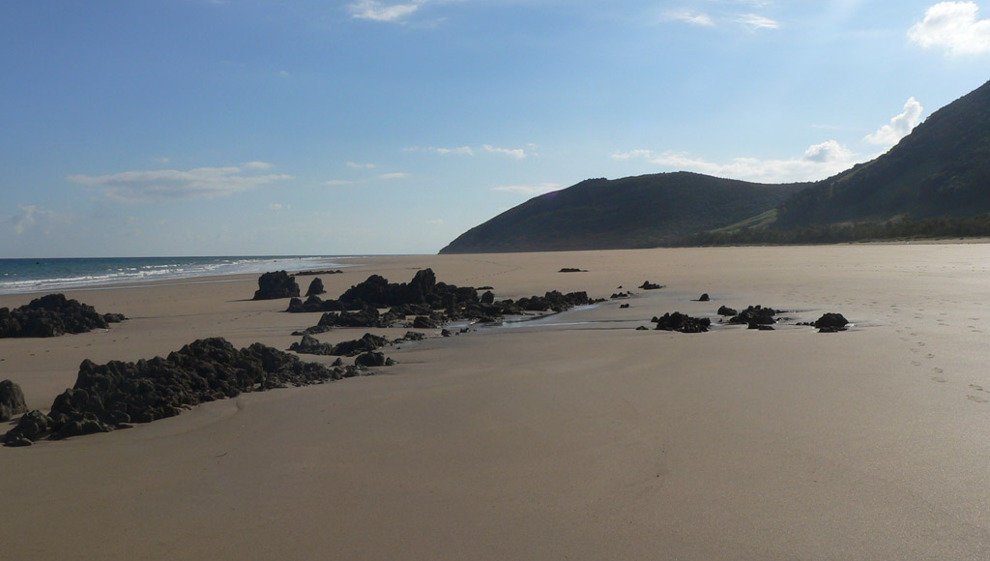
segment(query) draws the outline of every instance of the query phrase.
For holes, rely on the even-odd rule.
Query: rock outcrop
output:
[[[651,321],[657,324],[656,330],[675,331],[683,333],[698,333],[707,332],[711,324],[710,319],[693,317],[675,311],[674,313],[666,313],[662,316],[658,317],[654,317]]]
[[[0,382],[0,422],[5,422],[10,420],[15,416],[26,412],[27,410],[23,393],[20,387],[15,383],[10,380],[4,380]]]
[[[327,293],[326,292],[324,285],[321,279],[317,277],[312,280],[307,290],[306,295],[307,297],[314,296]]]
[[[68,299],[62,294],[49,294],[33,300],[28,304],[12,309],[0,308],[0,337],[51,337],[66,334],[84,333],[97,328],[107,328],[109,323],[122,321],[126,318],[121,314],[99,314],[92,306],[81,303],[73,299]]]
[[[283,298],[298,297],[300,294],[300,289],[294,277],[290,276],[285,270],[281,271],[264,273],[258,280],[259,289],[255,292],[253,299],[258,300],[279,299]]]

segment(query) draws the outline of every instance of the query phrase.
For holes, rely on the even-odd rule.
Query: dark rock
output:
[[[698,301],[705,302],[710,301],[710,298],[708,293],[704,293],[699,297]]]
[[[407,331],[405,335],[399,341],[418,341],[423,340],[427,337],[424,333],[409,331]]]
[[[353,356],[364,352],[371,351],[389,344],[389,341],[384,337],[374,335],[366,333],[359,339],[341,342],[333,346],[331,354],[336,355]]]
[[[620,292],[618,293],[614,293],[609,297],[612,299],[619,299],[628,298],[630,297],[630,293],[626,292]]]
[[[317,277],[312,280],[307,290],[306,295],[307,297],[314,296],[327,293],[323,283],[321,279]]]
[[[335,354],[333,351],[333,345],[321,342],[314,337],[308,334],[304,334],[301,341],[290,345],[289,350],[302,354],[327,355]]]
[[[119,323],[127,319],[124,314],[118,313],[106,313],[102,315],[104,319],[107,323]]]
[[[660,317],[652,318],[657,325],[656,330],[676,331],[684,333],[696,333],[707,332],[711,323],[708,318],[697,318],[688,316],[679,312],[667,313]]]
[[[413,322],[412,327],[416,329],[429,329],[438,328],[439,326],[436,321],[426,316],[417,316]]]
[[[645,290],[654,290],[663,288],[663,286],[658,284],[653,283],[649,281],[644,281],[644,283],[638,287]]]
[[[444,337],[449,337],[453,334],[448,330],[446,329],[442,329],[441,332],[441,336]]]
[[[717,314],[723,316],[734,316],[738,314],[738,311],[732,308],[723,305],[718,309]]]
[[[167,356],[133,362],[112,361],[100,366],[86,359],[81,363],[75,385],[55,398],[48,416],[34,410],[22,416],[17,425],[1,439],[5,444],[18,443],[23,439],[34,440],[47,436],[55,439],[119,428],[133,422],[146,422],[178,414],[182,409],[202,402],[235,396],[242,392],[259,391],[291,385],[300,386],[345,378],[346,369],[304,362],[294,355],[256,343],[239,351],[223,338],[196,340]]]
[[[645,330],[649,330],[649,328],[645,326],[639,326],[635,329],[640,331]]]
[[[587,272],[586,270],[578,269],[580,268],[576,268],[564,267],[566,268],[562,268],[558,271],[561,273],[570,273],[583,272]]]
[[[318,322],[318,326],[339,327],[362,327],[366,328],[377,327],[386,327],[383,323],[380,314],[376,308],[370,307],[356,312],[350,312],[344,311],[337,313],[325,313]]]
[[[480,301],[483,304],[489,305],[494,303],[495,299],[494,294],[490,290],[482,294]]]
[[[0,308],[0,337],[49,337],[72,333],[82,333],[98,328],[108,328],[108,321],[121,321],[126,318],[121,314],[98,314],[93,307],[65,297],[63,294],[49,294],[33,300],[28,304],[14,309]]]
[[[27,410],[22,390],[18,385],[10,380],[4,380],[0,382],[0,422],[10,421],[14,416],[27,412]]]
[[[750,306],[729,319],[729,323],[735,324],[762,325],[770,325],[776,322],[774,317],[780,312],[771,308],[758,306]]]
[[[829,329],[842,330],[849,323],[843,315],[838,313],[826,313],[813,323],[814,327],[821,329],[825,328]]]
[[[626,303],[624,303],[619,306],[620,309],[625,309],[630,307],[630,304]]]
[[[371,351],[373,352],[367,352],[357,356],[355,359],[355,366],[373,367],[386,366],[388,361],[383,353]]]
[[[290,276],[285,270],[281,271],[264,273],[258,280],[259,288],[255,293],[253,299],[257,300],[278,299],[282,298],[299,297],[300,293],[299,287],[294,277]]]

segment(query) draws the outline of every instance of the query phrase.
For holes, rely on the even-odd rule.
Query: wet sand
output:
[[[944,244],[662,250],[369,258],[339,275],[321,276],[331,297],[376,272],[395,282],[407,282],[419,267],[432,267],[441,281],[462,285],[493,285],[498,298],[576,290],[605,298],[622,286],[636,296],[518,326],[479,330],[447,339],[436,338],[386,351],[399,363],[376,376],[255,394],[197,407],[179,416],[125,430],[0,451],[0,512],[5,558],[132,559],[604,559],[986,559],[990,557],[990,355],[986,326],[990,315],[990,244]],[[199,337],[221,335],[240,347],[258,341],[284,349],[297,338],[289,333],[316,323],[320,314],[285,314],[286,300],[251,302],[256,276],[233,279],[66,292],[102,312],[122,312],[132,318],[108,331],[48,339],[0,339],[0,376],[20,383],[32,408],[47,408],[56,394],[73,383],[80,360],[135,359],[161,355]],[[738,308],[757,303],[787,310],[791,321],[809,321],[828,311],[841,312],[856,325],[848,333],[820,334],[804,326],[761,332],[725,326],[697,335],[633,330],[666,311],[713,315],[721,304]],[[318,337],[329,342],[358,337],[367,330],[336,330]],[[0,307],[26,304],[31,295],[0,296]],[[644,279],[666,285],[661,291],[637,290]],[[557,273],[560,267],[579,267],[588,273]],[[704,291],[712,302],[693,302]]]

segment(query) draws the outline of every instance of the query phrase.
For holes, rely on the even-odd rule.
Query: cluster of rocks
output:
[[[707,332],[711,324],[710,319],[693,317],[675,311],[672,313],[666,313],[662,316],[658,317],[654,317],[650,320],[656,324],[656,330],[675,331],[683,333],[698,333]]]
[[[746,309],[733,315],[727,322],[731,324],[746,324],[750,329],[773,330],[772,325],[777,321],[775,317],[781,312],[768,307],[757,305],[747,307]]]
[[[92,306],[81,303],[73,299],[68,299],[62,294],[49,294],[33,300],[28,304],[12,309],[0,308],[0,337],[49,337],[86,332],[98,328],[106,329],[109,323],[120,322],[127,318],[122,314],[116,313],[99,314]]]
[[[645,290],[655,290],[663,288],[665,286],[654,283],[647,280],[641,285],[638,288]]]
[[[254,294],[253,300],[264,300],[297,297],[300,295],[300,289],[294,277],[289,275],[285,270],[280,271],[264,273],[258,280],[259,289]]]
[[[317,296],[310,296],[304,301],[296,297],[290,301],[287,311],[292,313],[311,312],[325,312],[316,327],[305,330],[311,334],[335,327],[387,328],[398,324],[418,329],[438,328],[447,322],[466,319],[483,322],[496,322],[505,315],[518,315],[528,312],[560,312],[576,306],[595,303],[585,292],[563,293],[556,291],[517,300],[496,300],[490,289],[479,296],[477,288],[456,286],[437,281],[434,272],[428,268],[417,272],[410,283],[391,283],[379,275],[373,275],[358,285],[353,286],[336,299],[322,299]],[[411,316],[415,317],[411,323],[406,319]],[[378,310],[388,308],[383,314]]]
[[[401,338],[390,340],[384,337],[366,333],[359,339],[345,341],[335,344],[324,343],[309,334],[304,334],[301,341],[290,345],[289,350],[302,354],[353,356],[363,353],[376,350],[382,347],[407,341],[415,341],[424,339],[426,335],[416,332],[408,332]]]
[[[15,426],[0,439],[7,446],[27,445],[44,437],[55,439],[127,427],[131,422],[147,422],[176,415],[183,409],[204,402],[236,396],[240,393],[321,383],[360,375],[367,372],[358,366],[329,366],[301,361],[297,356],[257,343],[239,350],[222,338],[196,340],[167,356],[133,362],[112,361],[100,366],[86,359],[81,365],[75,385],[55,398],[48,416],[36,410],[24,414]]]

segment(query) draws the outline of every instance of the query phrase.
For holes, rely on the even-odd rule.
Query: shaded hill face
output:
[[[884,155],[820,182],[796,195],[780,207],[776,228],[785,229],[814,224],[826,224],[849,221],[881,220],[904,214],[917,218],[924,218],[945,215],[963,217],[990,212],[990,81],[983,86],[937,111]]]
[[[679,172],[631,177],[616,180],[590,179],[563,190],[550,193],[529,200],[462,234],[439,253],[451,253],[541,251],[632,248],[654,246],[675,240],[685,235],[728,225],[772,209],[808,184],[767,185],[712,177],[688,172]]]

